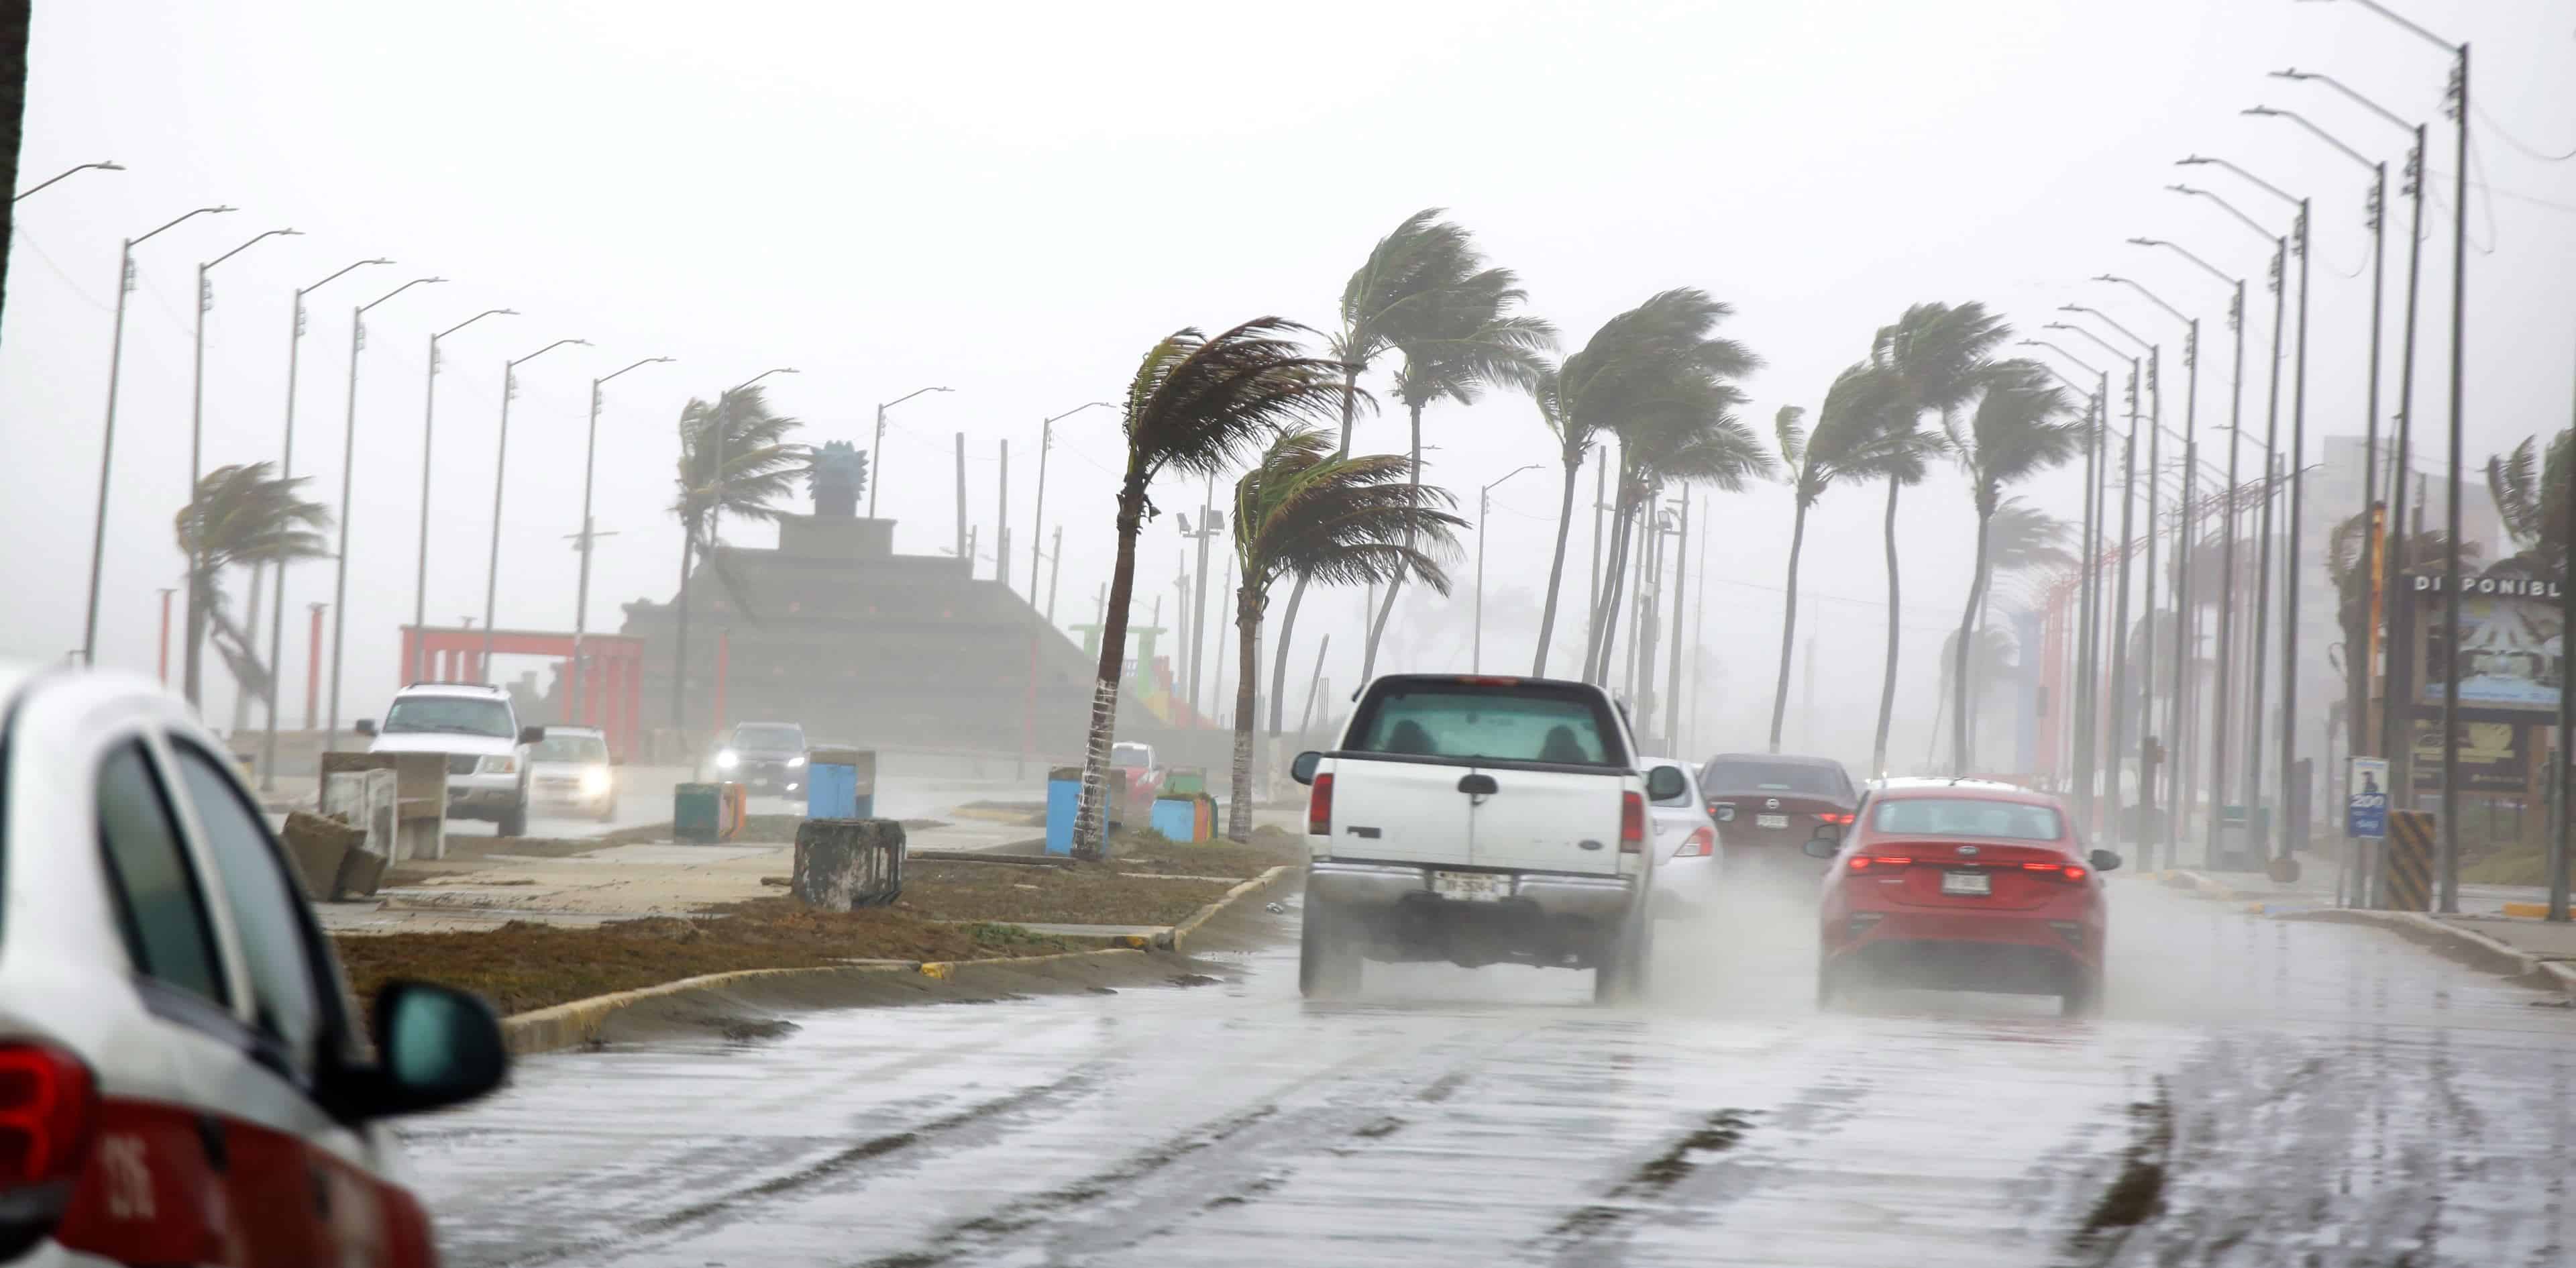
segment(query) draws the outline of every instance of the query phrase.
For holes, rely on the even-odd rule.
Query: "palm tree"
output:
[[[1709,330],[1730,311],[1700,291],[1684,288],[1663,292],[1605,322],[1582,349],[1553,368],[1543,368],[1531,392],[1546,425],[1556,436],[1565,473],[1559,519],[1532,673],[1545,676],[1559,600],[1580,469],[1601,438],[1612,434],[1619,421],[1639,416],[1673,387],[1677,362],[1694,363],[1711,373],[1733,378],[1747,375],[1760,365],[1758,358],[1733,341],[1707,338]],[[1586,594],[1587,605],[1597,603],[1598,595]],[[1587,640],[1586,665],[1592,650]]]
[[[1890,481],[1885,523],[1888,590],[1888,626],[1881,698],[1872,763],[1874,771],[1885,772],[1900,652],[1900,574],[1895,523],[1900,492],[1925,477],[1928,457],[1937,450],[1938,438],[1919,431],[1922,414],[1935,410],[1945,419],[1975,392],[1978,372],[1994,348],[2010,337],[2010,328],[1975,302],[1954,306],[1939,303],[1915,304],[1896,323],[1880,329],[1873,338],[1871,363],[1896,377],[1904,423],[1891,430],[1891,443],[1881,475]]]
[[[1136,540],[1145,520],[1158,513],[1147,493],[1154,479],[1167,471],[1207,477],[1232,464],[1270,432],[1331,419],[1355,393],[1339,360],[1307,357],[1291,336],[1307,329],[1277,317],[1262,317],[1209,338],[1193,327],[1177,331],[1148,349],[1122,401],[1128,460],[1116,501],[1117,548],[1107,602],[1072,848],[1076,858],[1097,859],[1105,854],[1106,779],[1121,687],[1128,611],[1133,596]]]
[[[1905,420],[1898,407],[1896,378],[1864,362],[1844,369],[1829,388],[1813,434],[1802,430],[1803,408],[1783,407],[1775,418],[1775,436],[1794,498],[1792,545],[1789,554],[1780,660],[1769,737],[1769,751],[1779,751],[1785,714],[1797,614],[1797,577],[1808,510],[1836,481],[1877,475],[1888,460],[1891,443],[1901,448],[1910,442],[1889,440]]]
[[[2509,568],[2532,576],[2555,575],[2565,558],[2568,535],[2567,489],[2569,449],[2574,432],[2563,431],[2552,441],[2544,461],[2536,451],[2536,438],[2527,438],[2506,455],[2491,456],[2486,470],[2487,483],[2506,533],[2517,553],[2497,562],[2496,568]]]
[[[306,478],[276,478],[268,462],[222,466],[203,475],[190,502],[179,511],[173,522],[178,545],[191,564],[185,576],[195,616],[188,629],[183,678],[184,696],[193,707],[201,702],[203,646],[211,622],[217,648],[244,693],[265,694],[270,670],[259,660],[251,638],[225,612],[221,581],[224,570],[237,565],[256,568],[331,555],[324,533],[334,521],[324,505],[297,497]]]
[[[1388,335],[1405,359],[1396,381],[1397,396],[1407,408],[1410,431],[1410,477],[1418,486],[1422,463],[1422,416],[1427,405],[1442,399],[1471,405],[1486,386],[1500,385],[1524,391],[1536,389],[1546,368],[1542,355],[1556,346],[1556,329],[1544,319],[1509,312],[1527,298],[1510,269],[1487,268],[1427,296]],[[1384,597],[1364,643],[1362,682],[1372,676],[1378,648],[1404,580],[1400,573],[1386,583]],[[1470,249],[1463,259],[1482,263]]]
[[[713,549],[719,514],[728,513],[750,520],[776,520],[780,501],[792,495],[796,481],[814,465],[809,448],[785,439],[802,425],[801,420],[771,412],[758,385],[723,391],[713,403],[692,397],[677,420],[681,448],[676,477],[677,496],[669,509],[684,524],[683,546],[676,606],[676,646],[672,684],[672,715],[676,725],[684,712],[690,610],[689,583],[694,558],[704,557],[728,593],[748,612],[750,603],[728,561]]]
[[[1953,678],[1953,756],[1958,774],[1967,774],[1975,758],[1970,743],[1973,726],[1966,641],[1977,626],[1994,566],[1989,550],[1992,525],[2003,500],[2003,489],[2065,462],[2076,454],[2084,436],[2084,423],[2071,417],[2070,403],[2040,366],[2019,360],[1997,363],[1982,372],[1987,385],[1966,418],[1953,417],[1945,427],[1950,448],[1969,481],[1978,524],[1972,583],[1960,624],[1960,641]]]
[[[1451,584],[1437,557],[1454,549],[1453,531],[1465,522],[1445,509],[1453,501],[1447,491],[1420,485],[1406,459],[1392,455],[1353,458],[1335,456],[1327,432],[1301,429],[1280,433],[1255,467],[1238,480],[1235,491],[1234,542],[1241,580],[1236,599],[1241,664],[1257,664],[1260,628],[1271,585],[1287,575],[1328,585],[1385,584],[1411,574],[1445,597]],[[1227,833],[1235,841],[1249,840],[1256,675],[1237,676],[1232,784]]]
[[[2029,589],[2041,586],[2050,575],[2075,566],[2075,555],[2066,545],[2074,533],[2074,525],[2035,508],[2017,496],[2004,498],[1992,520],[1985,556],[1993,581],[2018,583],[2026,597]],[[1982,633],[1998,606],[1996,588],[1992,584],[1978,614],[1977,627]],[[1983,690],[1989,680],[1972,673],[1968,682],[1971,695]],[[2015,601],[2002,604],[2007,610],[2028,607],[2027,603]]]
[[[1346,393],[1342,402],[1337,456],[1348,456],[1357,407],[1366,398],[1356,390],[1359,378],[1377,358],[1393,348],[1394,332],[1427,316],[1441,293],[1477,273],[1471,237],[1462,226],[1437,220],[1444,208],[1426,208],[1408,217],[1374,246],[1365,262],[1348,279],[1339,305],[1340,326],[1328,343],[1342,371]],[[1277,736],[1283,727],[1283,700],[1294,626],[1307,583],[1301,578],[1294,584],[1282,620],[1272,673],[1270,734]]]
[[[1702,365],[1685,364],[1657,401],[1613,425],[1620,440],[1621,471],[1611,517],[1612,540],[1603,589],[1597,606],[1588,681],[1606,683],[1634,529],[1666,485],[1706,483],[1727,491],[1740,491],[1750,479],[1770,475],[1773,461],[1753,431],[1732,413],[1746,398],[1738,388]]]

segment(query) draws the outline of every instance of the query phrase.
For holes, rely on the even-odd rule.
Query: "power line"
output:
[[[2564,162],[2576,158],[2576,149],[2562,154],[2549,154],[2515,137],[2480,103],[2474,107],[2476,115],[2497,136],[2509,145],[2531,157],[2546,162]]]

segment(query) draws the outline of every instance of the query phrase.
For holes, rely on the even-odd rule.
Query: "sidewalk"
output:
[[[2269,917],[2328,919],[2375,924],[2450,950],[2472,955],[2497,969],[2553,985],[2576,999],[2576,922],[2552,923],[2539,918],[2505,914],[2508,905],[2519,911],[2534,891],[2502,886],[2460,886],[2460,913],[2444,914],[2342,908],[2335,906],[2332,873],[2327,872],[2321,889],[2313,879],[2317,870],[2303,867],[2302,882],[2285,886],[2260,876],[2230,874],[2217,877],[2184,868],[2151,874],[2170,884],[2222,902],[2242,903],[2251,914]]]
[[[476,837],[451,838],[449,858],[405,861],[395,867],[400,884],[387,886],[369,901],[315,903],[326,932],[341,934],[424,933],[491,929],[515,921],[578,926],[650,916],[690,916],[711,907],[780,895],[793,863],[793,843],[601,843],[588,849],[567,841],[543,853],[512,853],[523,843]],[[906,831],[909,851],[1010,852],[1035,836],[1029,828],[983,821],[969,820]]]

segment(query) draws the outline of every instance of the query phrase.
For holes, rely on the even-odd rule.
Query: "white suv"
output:
[[[138,676],[0,665],[0,1262],[49,1268],[115,1263],[435,1263],[432,1235],[421,1202],[404,1187],[388,1117],[466,1101],[499,1084],[507,1065],[502,1036],[490,1010],[469,994],[418,983],[391,983],[374,999],[370,1045],[340,970],[277,844],[218,743],[179,702]]]
[[[448,817],[493,822],[501,836],[525,835],[530,802],[529,747],[543,739],[543,728],[519,726],[509,694],[500,687],[481,684],[423,682],[398,691],[381,724],[363,718],[356,725],[360,733],[374,738],[369,752],[434,752],[447,755]]]

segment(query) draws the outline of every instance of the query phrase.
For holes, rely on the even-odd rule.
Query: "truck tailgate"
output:
[[[1471,859],[1471,799],[1456,786],[1471,771],[1455,764],[1368,758],[1342,754],[1333,763],[1332,855],[1348,859],[1463,864]]]
[[[1583,773],[1494,766],[1477,768],[1477,772],[1492,779],[1496,789],[1475,809],[1473,859],[1479,866],[1612,875],[1618,872],[1622,801],[1628,782],[1613,769]]]

